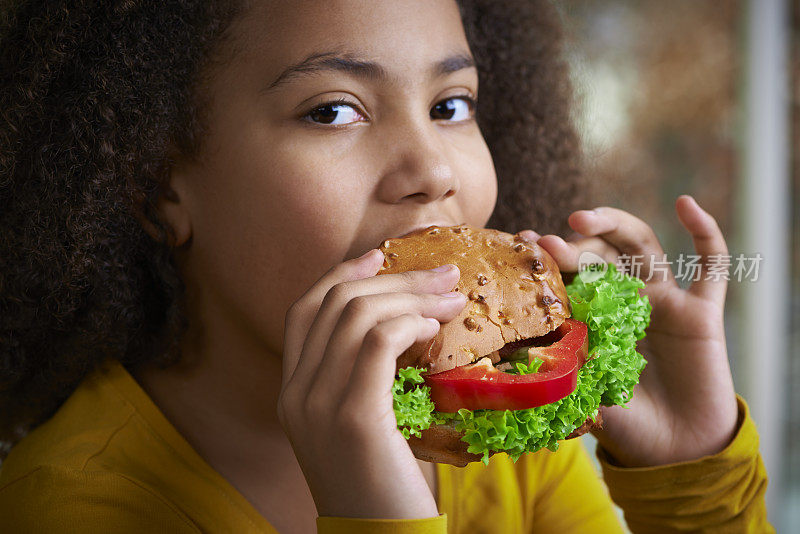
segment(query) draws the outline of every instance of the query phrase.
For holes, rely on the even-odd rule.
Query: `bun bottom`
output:
[[[451,422],[443,425],[435,425],[423,431],[421,438],[411,436],[408,442],[416,458],[425,461],[437,463],[446,463],[459,467],[463,467],[472,462],[481,461],[482,455],[467,452],[468,444],[460,439],[463,434],[455,429],[455,424]],[[588,418],[583,424],[568,435],[566,439],[572,439],[580,436],[592,430],[596,430],[602,428],[602,418],[599,411],[596,419]]]

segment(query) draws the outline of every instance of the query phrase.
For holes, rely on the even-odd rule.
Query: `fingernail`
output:
[[[439,273],[451,271],[455,266],[452,264],[447,264],[445,265],[439,266],[430,270],[430,271]]]
[[[437,319],[433,318],[427,318],[426,316],[425,320],[436,326],[438,328],[440,325],[439,321]]]
[[[375,252],[379,250],[380,249],[372,249],[368,251],[361,256],[357,258],[357,260],[361,260],[366,258],[370,255],[375,253]]]
[[[438,296],[445,298],[459,298],[464,297],[462,293],[458,291],[454,291],[442,294]]]

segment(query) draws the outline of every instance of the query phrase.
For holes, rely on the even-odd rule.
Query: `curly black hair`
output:
[[[188,324],[183,308],[184,287],[174,261],[170,229],[154,209],[176,152],[190,158],[201,152],[204,130],[203,82],[217,61],[224,61],[231,23],[245,9],[235,0],[104,0],[26,0],[0,3],[0,323],[0,460],[22,436],[52,415],[85,376],[107,357],[115,358],[130,370],[150,361],[164,368],[180,360],[178,343]],[[564,214],[582,204],[577,138],[570,121],[571,88],[561,52],[562,36],[558,14],[548,0],[461,0],[460,6],[468,39],[479,67],[481,93],[478,120],[492,153],[499,178],[499,199],[490,226],[510,231],[529,228],[550,232],[565,231]],[[160,234],[155,239],[142,228],[144,219]]]

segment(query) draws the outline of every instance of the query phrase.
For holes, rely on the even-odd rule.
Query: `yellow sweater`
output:
[[[16,445],[0,468],[0,532],[89,532],[120,533],[275,532],[274,528],[220,474],[213,470],[175,429],[122,365],[112,359],[86,378],[55,415]],[[440,517],[422,520],[365,520],[322,517],[317,520],[319,533],[523,533],[622,532],[604,485],[578,440],[563,442],[557,454],[546,451],[525,455],[515,464],[504,454],[493,456],[488,466],[474,464],[462,469],[438,464]],[[634,532],[669,532],[680,530],[711,532],[770,532],[764,504],[766,476],[758,451],[756,429],[740,398],[740,428],[732,444],[719,454],[696,461],[654,468],[623,469],[614,467],[598,452],[612,498],[624,509],[628,524]]]

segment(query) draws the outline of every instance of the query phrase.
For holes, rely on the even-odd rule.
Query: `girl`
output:
[[[416,461],[396,427],[390,392],[397,356],[416,340],[428,339],[466,303],[450,293],[460,275],[455,267],[374,277],[384,258],[374,249],[381,241],[429,224],[565,230],[555,223],[581,202],[565,70],[558,58],[559,29],[548,2],[307,0],[122,2],[29,2],[9,6],[2,32],[0,156],[2,335],[2,437],[12,448],[0,471],[0,522],[10,531],[199,532],[335,532],[609,532],[621,528],[580,444],[567,441],[558,453],[528,454],[515,465],[503,454],[463,470]],[[722,326],[725,281],[700,281],[684,292],[671,279],[647,284],[654,311],[647,339],[649,364],[629,409],[607,409],[598,452],[609,488],[636,529],[766,529],[763,496],[766,482],[752,422],[733,390]],[[583,250],[614,260],[618,254],[661,254],[651,227],[624,211],[601,208],[571,213],[569,224],[581,239],[570,242],[528,231],[569,273]],[[700,255],[724,254],[725,242],[714,220],[689,197],[680,197],[675,209]]]

